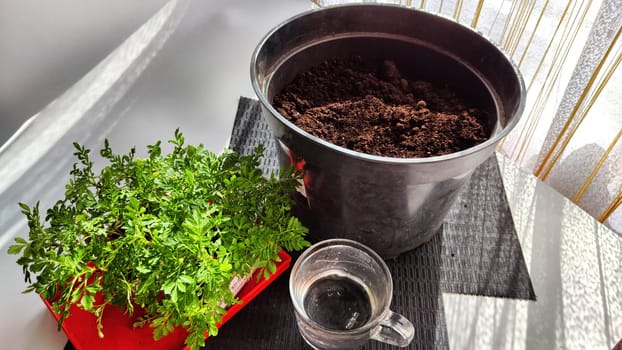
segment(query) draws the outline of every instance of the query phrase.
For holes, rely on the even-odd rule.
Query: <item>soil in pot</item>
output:
[[[371,62],[358,57],[328,60],[299,74],[274,98],[273,105],[284,116],[300,128],[315,136],[342,147],[367,154],[400,158],[418,158],[448,154],[469,148],[488,139],[491,131],[486,122],[487,118],[485,111],[473,105],[447,88],[404,76],[393,61]]]

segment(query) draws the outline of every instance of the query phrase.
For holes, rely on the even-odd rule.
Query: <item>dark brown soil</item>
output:
[[[280,113],[302,129],[318,137],[337,145],[367,154],[404,158],[425,157],[448,154],[468,148],[484,141],[489,137],[485,112],[470,106],[445,88],[439,88],[425,81],[413,81],[402,75],[394,63],[388,60],[375,65],[365,63],[360,57],[350,59],[330,60],[300,74],[274,98],[273,104]]]

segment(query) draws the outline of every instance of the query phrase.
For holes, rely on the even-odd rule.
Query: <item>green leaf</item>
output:
[[[231,264],[227,263],[222,263],[224,264],[220,264],[220,271],[224,272],[228,272],[232,270],[233,266]]]
[[[175,304],[177,303],[178,299],[178,291],[177,287],[176,287],[172,289],[170,295],[171,301]]]
[[[139,266],[136,266],[136,270],[141,273],[144,274],[150,273],[152,270],[148,268],[141,265],[137,265]]]
[[[272,261],[270,261],[267,266],[268,266],[268,269],[272,275],[273,274],[276,272],[276,264]]]
[[[194,279],[190,276],[186,275],[182,275],[177,279],[182,282],[188,284],[192,284],[196,283]]]
[[[21,244],[13,244],[15,245],[11,245],[8,250],[8,254],[15,255],[19,254],[25,246]]]
[[[90,294],[86,293],[81,297],[80,304],[82,306],[84,310],[90,311],[93,310],[94,296]]]
[[[164,293],[169,295],[173,293],[172,292],[176,285],[175,281],[169,281],[164,285],[162,289]]]
[[[21,208],[23,213],[28,213],[30,212],[30,208],[27,204],[23,203],[19,202],[21,203],[18,203],[19,207]]]

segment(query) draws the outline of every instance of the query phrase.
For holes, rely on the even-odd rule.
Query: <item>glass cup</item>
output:
[[[346,239],[329,239],[318,243],[307,249],[295,263],[290,276],[289,289],[299,330],[306,342],[315,349],[351,349],[363,345],[370,339],[402,347],[408,346],[414,336],[414,328],[411,322],[403,316],[389,310],[393,289],[391,275],[383,259],[370,248],[358,242]]]

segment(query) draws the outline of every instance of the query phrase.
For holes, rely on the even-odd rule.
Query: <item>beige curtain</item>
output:
[[[519,66],[528,89],[527,105],[521,122],[499,147],[499,151],[555,188],[600,221],[619,233],[622,229],[622,95],[622,71],[619,67],[622,56],[622,41],[620,37],[622,25],[622,0],[471,0],[414,0],[410,1],[372,1],[398,4],[444,15],[476,29],[498,44]],[[316,5],[324,6],[357,1],[317,0]]]

